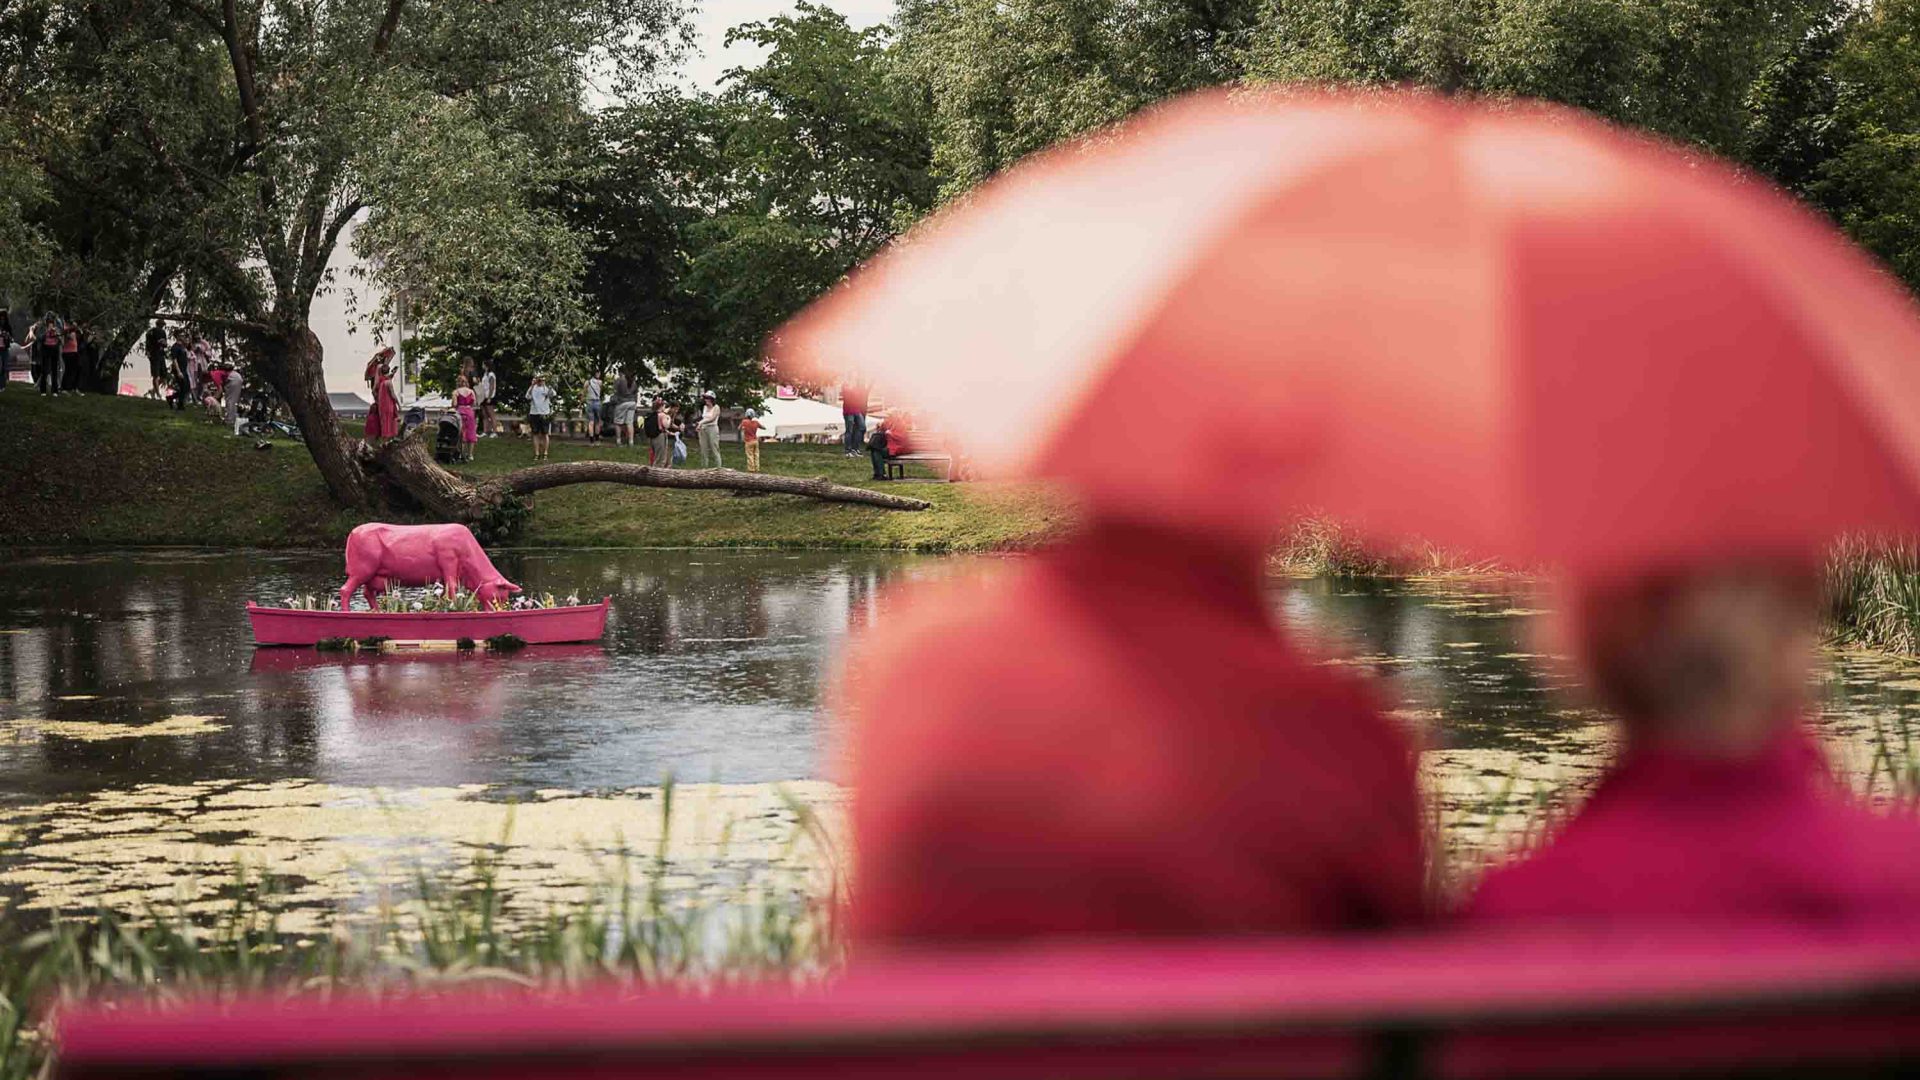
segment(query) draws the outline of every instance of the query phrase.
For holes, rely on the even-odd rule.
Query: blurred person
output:
[[[546,460],[550,450],[550,436],[554,399],[553,390],[546,384],[543,373],[536,373],[529,388],[527,417],[532,437],[535,462]]]
[[[740,431],[746,463],[747,471],[756,473],[760,471],[760,449],[759,434],[762,428],[755,411],[747,410],[740,425]]]
[[[841,388],[841,397],[843,416],[843,441],[847,457],[857,457],[867,445],[866,416],[869,400],[868,389],[849,379]]]
[[[1591,692],[1615,715],[1621,750],[1586,802],[1542,849],[1490,873],[1464,910],[1470,921],[1728,922],[1742,920],[1844,927],[1880,921],[1920,926],[1920,823],[1909,813],[1886,815],[1856,802],[1836,783],[1806,722],[1816,706],[1810,693],[1823,627],[1822,579],[1815,560],[1743,561],[1730,555],[1724,565],[1691,565],[1571,581],[1562,626],[1568,651]]]
[[[714,392],[703,392],[701,412],[696,427],[702,468],[717,468],[724,467],[718,444],[718,435],[721,412]]]
[[[604,385],[599,373],[590,373],[584,385],[585,395],[584,409],[589,445],[599,444],[602,419],[602,398]]]
[[[834,701],[849,725],[854,857],[851,924],[855,948],[978,947],[1036,938],[1299,933],[1401,927],[1424,919],[1424,832],[1411,747],[1364,686],[1296,649],[1273,619],[1266,595],[1266,537],[1213,535],[1179,526],[1095,518],[1063,543],[988,580],[952,580],[918,587],[889,609],[848,658]]]
[[[476,394],[469,384],[469,376],[460,375],[452,399],[460,424],[462,460],[470,463],[473,459],[478,438],[478,427],[476,413]]]

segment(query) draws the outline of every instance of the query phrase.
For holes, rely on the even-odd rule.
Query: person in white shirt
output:
[[[718,444],[718,430],[720,418],[720,411],[715,394],[710,391],[703,394],[701,415],[697,425],[697,431],[702,467],[723,467]]]
[[[484,367],[475,390],[479,415],[479,433],[483,436],[497,437],[497,426],[494,413],[494,403],[497,391],[496,378],[492,367]]]
[[[528,421],[532,436],[535,461],[548,459],[550,447],[550,431],[554,398],[553,391],[546,385],[543,374],[535,373],[528,394]]]
[[[589,445],[595,445],[599,442],[602,419],[602,400],[603,382],[596,372],[588,377],[585,384],[585,417],[588,428]]]

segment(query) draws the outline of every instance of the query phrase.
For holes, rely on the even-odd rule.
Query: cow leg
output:
[[[340,610],[345,611],[350,610],[352,599],[355,592],[370,580],[360,576],[350,575],[340,592]]]
[[[456,597],[459,590],[460,582],[458,557],[449,551],[439,559],[439,568],[444,587],[446,600],[451,601]]]

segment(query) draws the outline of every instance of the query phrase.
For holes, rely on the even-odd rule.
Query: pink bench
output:
[[[1570,935],[1111,946],[865,964],[827,987],[799,991],[764,985],[720,990],[708,996],[604,991],[533,999],[452,995],[388,1003],[253,1003],[165,1012],[95,1008],[69,1012],[58,1026],[58,1076],[79,1080],[115,1077],[583,1077],[706,1078],[1166,1077],[1846,1075],[1920,1069],[1920,933],[1909,931],[1875,940],[1812,941],[1775,934]]]

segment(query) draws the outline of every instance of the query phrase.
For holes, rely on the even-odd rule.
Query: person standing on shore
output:
[[[617,446],[630,446],[634,444],[637,407],[635,384],[623,368],[617,376],[613,388],[613,419]]]
[[[243,421],[240,412],[245,383],[244,375],[238,367],[229,362],[223,387],[225,410],[225,420],[235,438],[240,436]]]
[[[478,429],[476,415],[476,392],[470,387],[468,376],[458,376],[457,385],[452,400],[460,422],[462,461],[472,462],[478,437]]]
[[[867,446],[866,414],[869,406],[869,396],[867,388],[850,379],[841,389],[843,417],[843,439],[846,457],[858,457]]]
[[[492,366],[483,363],[479,366],[480,374],[476,389],[478,433],[490,436],[497,435],[497,423],[495,417],[495,402],[497,395],[497,380]]]
[[[649,465],[670,469],[672,464],[670,420],[664,398],[657,396],[653,399],[643,425],[643,432],[649,444]]]
[[[175,333],[173,342],[168,350],[169,376],[169,388],[168,405],[177,411],[184,411],[190,395],[190,381],[188,373],[190,360],[185,328],[178,328]]]
[[[718,445],[718,434],[721,411],[714,393],[707,391],[702,396],[702,409],[696,428],[702,468],[724,468]]]
[[[584,409],[589,445],[599,444],[603,414],[603,382],[599,373],[589,373],[584,385],[585,395]]]
[[[48,311],[32,332],[35,351],[34,379],[38,393],[48,396],[57,395],[59,389],[61,358],[61,340],[65,325],[57,315]]]
[[[79,379],[79,368],[80,336],[77,324],[67,323],[63,330],[60,347],[60,376],[56,383],[55,389],[60,392],[76,392]]]
[[[754,411],[748,410],[739,426],[748,472],[755,473],[760,472],[760,452],[759,433],[762,427]]]
[[[151,395],[158,400],[163,397],[165,385],[168,381],[167,370],[167,349],[164,329],[157,323],[148,329],[144,337],[144,347],[149,363],[151,382]]]
[[[528,421],[532,437],[535,462],[546,460],[550,451],[550,435],[554,398],[553,391],[547,386],[543,374],[536,373],[529,390]]]

